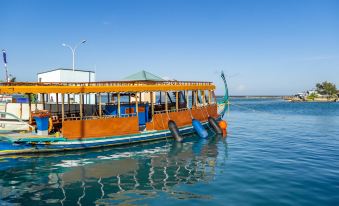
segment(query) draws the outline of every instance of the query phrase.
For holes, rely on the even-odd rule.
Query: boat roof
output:
[[[198,90],[215,90],[215,85],[211,82],[187,81],[106,81],[104,82],[16,82],[0,83],[0,94],[26,94],[33,93],[31,94],[56,93],[67,94],[90,93],[104,93],[111,92],[109,93],[132,92],[146,92],[169,91]]]

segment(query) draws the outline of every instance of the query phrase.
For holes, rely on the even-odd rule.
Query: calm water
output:
[[[186,139],[185,143],[179,144],[170,140],[126,147],[88,151],[84,152],[62,153],[46,156],[28,156],[9,159],[5,158],[0,159],[0,205],[43,205],[47,204],[64,205],[175,205],[297,205],[339,205],[339,103],[290,103],[272,99],[261,100],[257,99],[247,100],[233,99],[229,115],[225,115],[229,122],[228,138],[212,137],[207,140],[200,140],[194,136]]]

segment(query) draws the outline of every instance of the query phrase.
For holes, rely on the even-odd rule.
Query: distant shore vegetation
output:
[[[339,92],[337,89],[335,84],[327,81],[325,81],[321,83],[317,83],[315,86],[316,89],[296,94],[296,95],[288,97],[285,97],[286,100],[295,102],[296,101],[309,101],[328,102],[334,102],[338,101]]]
[[[331,97],[338,97],[337,95],[338,93],[336,92],[338,92],[335,84],[330,82],[324,81],[326,82],[318,83],[316,85],[316,90],[319,94],[323,95],[327,95]]]

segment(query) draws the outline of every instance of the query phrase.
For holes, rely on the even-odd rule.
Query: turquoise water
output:
[[[339,205],[339,103],[290,103],[275,99],[233,99],[230,111],[225,117],[229,122],[229,130],[227,138],[211,137],[207,140],[200,140],[194,136],[187,138],[182,145],[171,140],[116,148],[45,155],[0,159],[0,205],[44,205],[48,204],[65,205],[198,205]]]

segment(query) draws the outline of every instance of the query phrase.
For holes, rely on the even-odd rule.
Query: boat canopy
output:
[[[51,93],[70,94],[99,93],[114,92],[118,93],[123,92],[140,92],[173,91],[198,90],[215,90],[215,85],[211,82],[185,81],[111,81],[107,82],[91,82],[87,83],[81,82],[82,83],[72,82],[26,82],[4,83],[0,83],[0,94],[45,94]]]

